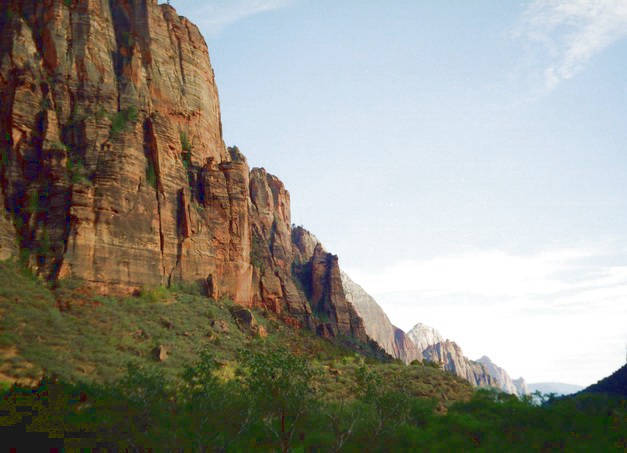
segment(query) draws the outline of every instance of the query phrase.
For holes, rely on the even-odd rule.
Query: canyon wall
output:
[[[431,362],[439,363],[443,369],[453,373],[469,381],[473,386],[480,387],[490,387],[501,388],[500,382],[491,375],[484,365],[470,360],[463,355],[463,351],[458,344],[449,340],[429,346],[423,352],[424,360]]]
[[[247,161],[237,148],[226,148],[223,143],[218,92],[206,44],[198,28],[167,5],[158,5],[156,0],[24,0],[0,0],[0,147],[0,260],[18,254],[41,276],[48,279],[79,278],[102,293],[131,294],[147,287],[197,281],[212,298],[230,298],[240,305],[266,307],[294,325],[312,329],[325,336],[349,336],[366,344],[369,340],[361,320],[343,292],[337,255],[328,254],[306,230],[291,228],[289,193],[278,179],[262,169],[249,169]]]
[[[373,297],[368,294],[364,289],[353,281],[346,273],[342,272],[341,275],[342,284],[348,300],[355,308],[360,317],[363,319],[368,336],[375,340],[384,350],[394,357],[402,360],[408,364],[414,360],[422,361],[422,355],[421,350],[404,331],[393,325],[386,314]]]

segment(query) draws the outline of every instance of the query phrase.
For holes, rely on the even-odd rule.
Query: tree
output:
[[[258,351],[244,350],[240,351],[241,367],[238,372],[241,381],[250,392],[256,404],[258,418],[261,422],[263,428],[273,439],[279,443],[281,451],[291,451],[294,442],[296,432],[303,428],[307,409],[313,402],[316,390],[312,382],[319,372],[311,367],[305,358],[297,356],[289,352],[283,347],[274,349]],[[304,439],[304,434],[301,430],[299,438]]]

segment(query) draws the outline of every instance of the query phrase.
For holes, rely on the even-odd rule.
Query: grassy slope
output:
[[[119,299],[91,295],[74,282],[66,282],[62,287],[52,290],[14,263],[0,261],[0,381],[35,383],[45,374],[53,374],[66,382],[105,382],[116,379],[125,373],[128,364],[145,368],[160,368],[171,378],[176,377],[184,365],[196,362],[200,348],[208,345],[222,366],[221,373],[225,379],[233,376],[239,348],[254,348],[261,343],[281,345],[294,353],[308,357],[314,365],[324,370],[319,383],[323,394],[330,399],[353,398],[356,379],[355,371],[365,359],[379,370],[386,380],[406,389],[414,395],[438,399],[441,409],[451,402],[470,399],[473,390],[467,382],[450,374],[427,367],[384,364],[364,357],[334,341],[319,338],[307,331],[295,330],[281,322],[272,313],[253,310],[256,319],[268,332],[268,337],[263,339],[240,330],[231,315],[232,302],[210,300],[197,294],[194,287],[182,288],[178,291],[155,290],[138,297]],[[161,346],[168,350],[168,359],[161,363],[156,360],[156,349]]]
[[[215,302],[194,294],[193,287],[174,292],[155,290],[140,297],[121,300],[91,296],[77,287],[51,290],[15,265],[0,262],[0,378],[37,381],[44,371],[58,375],[60,383],[47,382],[36,389],[14,387],[0,399],[0,436],[8,445],[35,451],[50,447],[69,448],[105,446],[119,448],[155,447],[162,449],[186,447],[199,451],[203,445],[221,451],[335,451],[346,441],[344,451],[578,451],[623,451],[627,446],[627,401],[602,395],[589,395],[553,400],[541,407],[492,390],[473,391],[468,383],[448,373],[428,367],[376,362],[338,344],[289,327],[265,313],[255,310],[256,319],[270,334],[265,340],[240,330],[232,318],[230,302]],[[275,344],[307,359],[306,363],[323,372],[312,380],[297,373],[287,375],[303,378],[308,389],[292,394],[295,387],[283,386],[280,373],[257,389],[249,361],[245,373],[232,381],[239,349],[275,351]],[[207,345],[220,365],[218,379],[204,375],[202,366],[196,369],[200,391],[182,381],[177,386],[161,379],[159,371],[171,378],[179,375],[184,365],[196,362],[198,350]],[[364,371],[381,377],[372,393],[364,380]],[[163,345],[170,351],[168,360],[157,362],[154,349]],[[128,362],[144,370],[126,375]],[[264,371],[273,361],[264,360],[258,370]],[[289,416],[301,407],[302,418]],[[438,402],[439,414],[433,412],[433,398]],[[362,394],[357,390],[361,372]],[[309,394],[309,387],[321,389]],[[289,363],[295,357],[286,353]]]

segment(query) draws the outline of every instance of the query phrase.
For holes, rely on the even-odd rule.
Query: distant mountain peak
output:
[[[374,340],[387,352],[395,358],[399,358],[407,364],[416,359],[421,359],[422,350],[418,348],[405,332],[393,325],[383,310],[378,304],[375,299],[371,296],[360,286],[353,281],[345,272],[341,271],[341,282],[348,302],[352,304],[359,316],[363,319],[367,335]]]
[[[507,393],[518,395],[525,395],[526,385],[521,377],[518,381],[518,385],[513,381],[505,369],[502,368],[495,364],[488,356],[484,355],[479,359],[475,361],[484,365],[492,377],[493,377],[499,381],[501,390]]]
[[[422,323],[417,323],[407,334],[411,340],[415,343],[417,347],[423,351],[429,347],[439,343],[444,342],[444,339],[438,330],[430,326],[428,326]]]

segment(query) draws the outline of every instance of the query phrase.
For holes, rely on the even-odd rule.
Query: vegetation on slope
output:
[[[126,377],[108,384],[67,384],[46,381],[34,390],[13,386],[0,402],[0,434],[8,447],[43,447],[131,449],[241,451],[463,451],[475,449],[493,451],[623,451],[627,444],[627,402],[604,395],[594,395],[553,401],[540,406],[494,390],[478,390],[470,401],[453,403],[445,414],[435,412],[436,402],[432,399],[418,398],[386,381],[381,374],[364,364],[358,368],[354,399],[323,399],[316,379],[321,372],[304,357],[293,355],[283,348],[242,351],[234,379],[220,379],[217,363],[207,351],[176,380],[166,379],[160,370],[130,369]],[[44,433],[34,440],[37,432]]]
[[[235,314],[239,309],[228,301],[213,301],[201,296],[196,286],[149,290],[136,297],[121,299],[93,296],[73,281],[53,290],[14,263],[0,262],[0,378],[7,382],[0,406],[0,435],[8,446],[35,451],[41,447],[132,449],[140,448],[233,451],[381,451],[464,451],[477,447],[487,451],[572,450],[610,451],[625,448],[627,425],[626,401],[602,395],[585,395],[575,399],[553,400],[542,406],[494,391],[481,390],[474,393],[469,384],[453,375],[431,367],[385,363],[355,352],[339,342],[323,339],[284,324],[271,313],[252,311],[267,337],[237,324]],[[158,352],[166,349],[168,357],[159,359]],[[9,384],[18,378],[23,384]]]
[[[608,394],[619,395],[623,397],[627,397],[627,365],[625,365],[611,375],[584,389],[581,393],[604,393]]]

